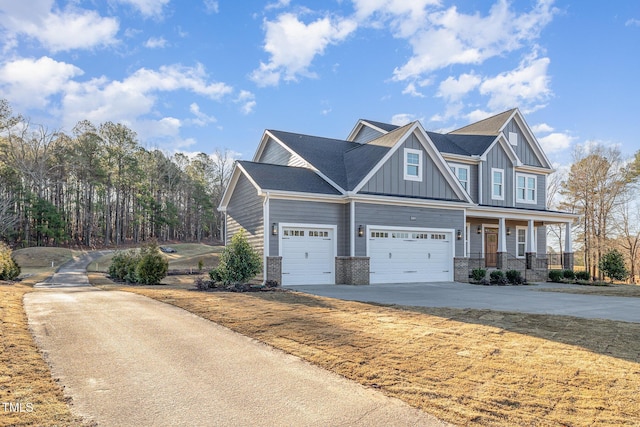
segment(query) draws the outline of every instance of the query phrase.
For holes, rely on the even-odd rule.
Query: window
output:
[[[514,146],[517,146],[518,144],[518,134],[515,132],[509,132],[509,143]]]
[[[517,241],[516,256],[519,258],[523,258],[525,257],[526,245],[526,233],[527,229],[525,228],[517,228],[516,233],[517,231]]]
[[[404,150],[404,179],[407,180],[418,181],[422,181],[422,152],[418,150],[406,148]]]
[[[497,200],[504,200],[504,171],[505,170],[501,169],[491,168],[492,184],[492,199]]]
[[[450,165],[451,170],[458,179],[465,191],[469,192],[469,177],[470,175],[469,170],[469,166],[459,165]]]
[[[516,174],[516,201],[522,203],[527,203],[536,204],[536,197],[537,177],[534,175]]]

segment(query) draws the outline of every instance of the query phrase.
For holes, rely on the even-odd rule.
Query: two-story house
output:
[[[569,229],[575,215],[546,210],[546,178],[554,169],[518,109],[513,109],[446,134],[426,131],[418,121],[401,126],[360,119],[345,141],[273,130],[265,131],[252,161],[237,161],[219,208],[225,215],[225,233],[227,240],[242,228],[246,230],[251,244],[263,254],[265,278],[283,284],[358,284],[445,281],[467,281],[471,268],[480,267],[524,270],[530,280],[544,280],[546,276],[546,225],[562,223]],[[566,232],[565,265],[569,268],[573,266],[570,232]]]

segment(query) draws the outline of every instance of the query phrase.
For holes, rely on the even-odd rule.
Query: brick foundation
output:
[[[358,285],[369,285],[370,265],[370,261],[369,257],[335,257],[335,284]]]
[[[278,256],[273,257],[267,257],[267,263],[266,280],[268,281],[272,280],[276,282],[280,287],[282,284],[282,257]]]
[[[461,282],[469,282],[469,276],[470,272],[469,263],[469,258],[460,257],[456,257],[454,260],[454,281]]]
[[[564,269],[568,269],[573,270],[575,266],[574,259],[574,254],[572,253],[564,253],[563,256],[563,263]]]

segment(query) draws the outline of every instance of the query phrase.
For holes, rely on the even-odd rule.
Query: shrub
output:
[[[210,288],[210,282],[203,279],[204,278],[200,276],[196,278],[194,282],[196,286],[197,289],[202,291],[206,290]]]
[[[149,285],[152,284],[157,284],[167,275],[168,269],[168,261],[160,252],[158,245],[154,242],[153,242],[142,247],[139,258],[135,268],[135,278],[137,283]]]
[[[136,267],[141,256],[135,250],[128,250],[126,251],[122,251],[116,252],[108,269],[108,274],[114,279],[131,283],[136,283]]]
[[[241,284],[254,277],[261,271],[262,263],[260,255],[251,247],[246,238],[244,230],[241,231],[233,236],[230,243],[224,249],[220,256],[220,262],[217,271],[222,282],[226,284]]]
[[[590,280],[590,273],[587,271],[578,271],[574,273],[577,280],[588,281]]]
[[[12,250],[4,243],[0,242],[0,280],[6,280],[13,281],[19,276],[21,271],[20,267],[15,260],[12,255]]]
[[[508,282],[512,284],[517,285],[523,284],[523,279],[521,274],[520,271],[516,270],[508,270],[506,273],[506,278]]]
[[[484,278],[485,278],[486,274],[486,270],[481,268],[476,268],[472,270],[471,275],[473,280],[477,282],[478,282]]]
[[[490,273],[490,280],[492,284],[502,285],[506,285],[508,283],[503,271],[499,270],[495,270]]]
[[[615,280],[625,280],[628,276],[628,272],[625,265],[623,255],[615,249],[608,252],[603,256],[598,265],[599,269],[608,277],[611,279],[611,284]]]
[[[576,279],[576,275],[574,271],[569,269],[565,269],[564,271],[563,269],[563,277],[568,280],[572,281]]]
[[[563,271],[561,270],[550,270],[548,274],[549,274],[549,279],[550,281],[559,283],[562,282],[563,276]]]

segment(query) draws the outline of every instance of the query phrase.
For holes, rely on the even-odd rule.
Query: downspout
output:
[[[266,285],[267,267],[267,258],[269,254],[270,223],[269,220],[269,205],[270,193],[266,191],[266,195],[263,204],[263,280],[262,285]]]

